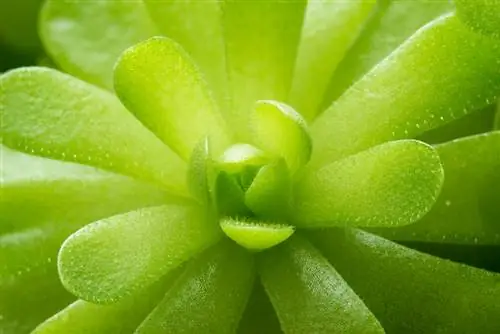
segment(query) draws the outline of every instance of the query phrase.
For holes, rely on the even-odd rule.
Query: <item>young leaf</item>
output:
[[[17,69],[0,76],[0,109],[2,113],[2,122],[0,130],[5,145],[25,152],[55,159],[76,162],[131,176],[145,181],[158,183],[171,191],[185,194],[185,180],[177,176],[184,175],[186,167],[182,160],[136,120],[120,103],[114,96],[107,92],[67,75],[51,69],[34,67]]]
[[[272,99],[282,101],[286,100],[290,87],[306,2],[305,0],[259,1],[224,0],[222,5],[225,42],[229,79],[231,85],[233,102],[230,120],[239,131],[234,134],[238,140],[244,142],[251,142],[248,119],[253,104],[259,99]]]
[[[330,79],[335,69],[357,37],[376,5],[376,0],[359,1],[331,0],[308,1],[295,68],[290,96],[290,103],[308,120],[312,120],[316,114]]]
[[[222,170],[217,176],[215,184],[215,201],[219,215],[224,216],[247,216],[251,214],[250,210],[245,205],[245,193],[235,177]]]
[[[500,244],[500,180],[500,176],[498,172],[500,167],[500,132],[497,131],[458,140],[436,146],[444,167],[445,179],[442,191],[433,209],[421,220],[409,226],[387,230],[375,230],[386,237],[403,240],[446,243],[481,244]]]
[[[292,174],[308,162],[312,151],[312,143],[307,128],[307,124],[300,115],[294,109],[287,105],[276,101],[266,101],[262,100],[257,102],[252,116],[251,123],[252,136],[255,143],[267,153],[284,158]]]
[[[188,263],[185,273],[179,278],[174,286],[168,291],[163,300],[146,319],[137,330],[136,334],[171,333],[233,333],[236,329],[251,291],[254,279],[254,269],[253,260],[248,252],[228,242],[222,242],[199,256]]]
[[[192,195],[203,204],[208,205],[211,200],[212,193],[214,189],[215,185],[214,185],[216,174],[214,166],[214,162],[212,159],[212,152],[209,138],[207,137],[198,143],[193,150],[190,158],[187,176],[187,181],[188,187]]]
[[[142,207],[161,204],[176,201],[158,188],[138,182],[127,177],[103,171],[92,167],[38,157],[25,154],[0,145],[0,234],[11,231],[25,229],[32,226],[38,226],[51,222],[60,222],[65,225],[69,222],[75,222],[86,223]]]
[[[205,136],[209,136],[215,153],[220,155],[229,144],[229,139],[225,130],[225,124],[217,108],[205,81],[196,66],[180,45],[170,39],[162,37],[154,37],[138,44],[126,50],[116,64],[114,74],[114,83],[116,92],[124,104],[140,121],[182,157],[187,161],[195,147]]]
[[[156,34],[156,30],[150,19],[142,1],[116,0],[111,1],[101,0],[87,1],[83,3],[75,1],[55,0],[46,1],[40,15],[40,35],[46,50],[49,54],[63,70],[89,82],[110,90],[112,89],[112,75],[113,67],[120,54],[127,48],[147,38]]]
[[[495,100],[500,90],[500,42],[475,33],[466,27],[453,15],[448,15],[434,21],[421,29],[403,44],[399,48],[356,83],[324,113],[315,122],[311,130],[315,147],[311,163],[311,168],[318,167],[388,140],[413,137],[484,107]]]
[[[270,248],[279,244],[286,240],[294,233],[295,229],[293,226],[277,224],[272,224],[264,222],[260,222],[248,221],[228,218],[222,220],[220,223],[221,228],[228,237],[244,248],[254,251],[259,251]]]
[[[223,113],[229,112],[228,105],[228,88],[222,26],[221,1],[203,1],[181,0],[172,1],[156,0],[143,0],[151,17],[163,34],[179,43],[193,58],[200,67],[208,82]]]
[[[61,248],[58,261],[61,280],[66,288],[81,299],[96,303],[109,304],[134,294],[148,286],[192,256],[213,244],[219,239],[220,233],[216,225],[206,221],[202,211],[196,207],[176,205],[170,205],[143,209],[113,217],[88,225],[74,234],[65,241]]]
[[[430,210],[440,192],[444,176],[438,153],[429,145],[413,140],[402,140],[383,144],[325,166],[315,172],[306,174],[299,182],[295,190],[295,202],[292,215],[298,226],[309,228],[336,226],[394,227],[409,224],[417,220]]]
[[[181,272],[183,268],[181,267],[173,271],[152,286],[141,292],[135,296],[131,296],[112,305],[99,305],[90,303],[82,300],[78,300],[51,317],[37,327],[31,334],[58,334],[62,333],[85,334],[133,333],[139,325],[152,310],[161,299],[165,292],[170,287]]]
[[[424,254],[360,230],[331,229],[314,233],[315,239],[323,252],[334,266],[380,321],[387,333],[445,333],[450,334],[473,333],[497,333],[500,328],[500,302],[500,275]]]
[[[386,0],[378,2],[376,9],[360,35],[339,64],[331,80],[320,109],[322,112],[350,86],[385,58],[416,31],[430,21],[452,9],[451,1],[435,1],[423,0],[401,1]]]
[[[287,242],[260,255],[258,259],[258,270],[264,287],[267,292],[279,318],[282,328],[287,334],[304,333],[326,333],[365,334],[385,333],[375,317],[356,294],[338,273],[312,245],[304,239],[294,236]]]
[[[468,0],[454,0],[457,16],[474,30],[480,33],[486,34],[496,38],[500,38],[500,2],[496,0],[476,0],[472,1]]]
[[[288,220],[291,208],[292,186],[292,182],[288,168],[284,161],[280,159],[277,162],[263,166],[254,178],[250,186],[245,193],[245,204],[251,211],[259,217],[267,219]]]

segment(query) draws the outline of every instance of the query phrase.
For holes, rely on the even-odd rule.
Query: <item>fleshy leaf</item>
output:
[[[295,201],[292,215],[298,226],[310,228],[337,226],[393,227],[409,224],[417,220],[430,210],[440,192],[444,176],[438,153],[431,146],[415,140],[402,140],[383,144],[325,166],[317,171],[307,174],[298,184],[295,190]]]
[[[236,329],[251,291],[254,279],[254,268],[252,256],[243,249],[228,242],[222,242],[199,256],[188,263],[185,273],[179,278],[174,286],[168,291],[163,300],[141,325],[137,330],[136,334],[165,333],[233,333]]]
[[[181,0],[172,1],[156,0],[144,0],[151,17],[163,34],[179,43],[193,58],[204,74],[224,114],[228,112],[228,89],[222,27],[222,22],[221,1],[203,1]]]
[[[303,118],[291,107],[285,104],[275,101],[262,101],[258,101],[254,109],[251,130],[252,128],[252,136],[258,147],[262,148],[265,152],[276,156],[284,158],[292,174],[296,172],[301,167],[307,163],[311,155],[312,149],[312,143],[308,132],[307,125]]]
[[[155,187],[141,183],[127,177],[107,172],[91,167],[33,156],[12,150],[0,144],[0,233],[24,229],[31,226],[37,226],[51,222],[72,223],[77,222],[86,223],[142,207],[161,204],[180,200],[172,198],[159,189]]]
[[[472,1],[468,0],[453,0],[456,9],[457,15],[460,19],[476,31],[496,38],[500,38],[500,2],[497,0],[476,0]]]
[[[69,237],[62,246],[59,256],[59,270],[62,282],[68,290],[83,300],[104,304],[116,302],[124,297],[132,295],[151,284],[192,256],[213,244],[219,239],[220,235],[216,225],[209,222],[198,207],[170,205],[143,209],[116,216],[90,224]]]
[[[435,1],[423,0],[401,1],[385,0],[378,1],[377,8],[365,26],[363,31],[339,64],[333,76],[321,107],[320,111],[324,110],[350,86],[385,58],[417,30],[430,21],[442,14],[452,9],[451,1]]]
[[[0,76],[0,108],[2,115],[1,134],[5,145],[25,152],[50,158],[81,163],[127,175],[143,180],[160,184],[170,190],[182,194],[186,193],[185,179],[180,175],[185,175],[186,166],[182,160],[136,120],[120,103],[114,96],[105,91],[67,75],[51,69],[34,67],[17,69]]]
[[[40,18],[40,34],[46,50],[63,70],[89,82],[111,90],[113,67],[120,54],[127,48],[156,34],[156,30],[150,20],[147,12],[142,1],[116,0],[111,1],[103,0],[86,1],[84,2],[60,0],[45,1]]]
[[[264,288],[267,292],[279,318],[282,328],[287,334],[302,333],[326,333],[365,334],[385,333],[375,317],[356,294],[338,273],[312,245],[304,239],[294,236],[289,241],[266,252],[259,257],[258,268]]]
[[[225,129],[224,123],[205,81],[196,66],[180,45],[170,39],[163,37],[153,37],[126,50],[116,64],[114,75],[115,90],[126,107],[147,127],[182,157],[188,160],[194,147],[206,136],[210,137],[215,154],[221,154],[228,145],[229,141]]]
[[[220,226],[226,235],[241,246],[253,251],[259,251],[270,248],[279,244],[286,240],[293,234],[295,230],[293,226],[278,224],[272,224],[265,222],[259,222],[227,218],[220,221]]]
[[[226,216],[246,216],[252,213],[250,211],[245,205],[245,194],[237,179],[233,176],[223,171],[217,175],[215,186],[215,201],[219,215]]]
[[[500,275],[438,258],[409,249],[387,240],[359,230],[332,229],[314,233],[316,239],[320,248],[339,272],[375,315],[388,333],[444,333],[451,334],[474,333],[497,333],[500,329],[500,302]]]
[[[212,152],[209,138],[205,138],[196,145],[191,155],[189,163],[187,184],[192,195],[203,204],[208,204],[211,200],[215,185],[216,172],[213,159],[212,161]]]
[[[227,63],[233,103],[230,118],[232,124],[239,130],[235,135],[238,140],[244,142],[250,142],[249,121],[250,112],[255,102],[260,99],[286,101],[291,84],[305,8],[306,0],[262,1],[225,0],[222,5]]]
[[[377,230],[381,235],[399,240],[404,240],[447,243],[480,244],[500,244],[500,176],[498,172],[500,168],[500,132],[492,132],[442,144],[436,147],[444,166],[445,178],[443,189],[434,207],[423,219],[409,226],[389,230]]]
[[[19,232],[0,235],[0,333],[5,334],[29,333],[36,325],[62,308],[74,298],[60,284],[57,271],[56,260],[58,249],[65,238],[80,225],[67,222],[59,222],[24,230]]]
[[[263,166],[257,173],[245,194],[245,204],[253,213],[262,218],[268,219],[287,220],[291,209],[292,186],[292,182],[289,171],[286,164],[280,158],[277,162]]]
[[[318,106],[322,101],[325,90],[335,69],[358,36],[376,5],[376,0],[359,1],[331,0],[318,0],[308,2],[295,69],[292,88],[290,94],[290,103],[308,120],[312,120],[318,111]]]
[[[134,296],[125,299],[111,305],[99,305],[90,303],[82,300],[78,300],[68,306],[38,326],[31,334],[58,334],[62,333],[83,334],[133,333],[137,327],[152,310],[160,300],[165,291],[173,284],[183,268],[182,267],[173,271],[152,286]]]
[[[311,130],[315,147],[310,167],[318,167],[388,140],[414,137],[491,104],[497,97],[500,90],[500,42],[475,33],[466,27],[453,15],[447,15],[436,20],[421,29],[378,65],[350,88],[326,111],[314,123]]]
[[[220,160],[219,168],[233,174],[237,173],[241,173],[245,168],[250,166],[259,167],[265,164],[269,160],[265,153],[259,149],[251,145],[247,144],[235,144],[226,149]]]

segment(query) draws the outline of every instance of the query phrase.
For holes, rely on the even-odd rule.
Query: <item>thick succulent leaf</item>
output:
[[[385,141],[403,138],[411,138],[431,129],[443,125],[488,105],[495,100],[500,90],[500,42],[472,32],[453,15],[448,15],[434,21],[417,32],[394,52],[356,83],[324,113],[314,123],[311,132],[315,147],[312,159],[312,166],[319,166]]]
[[[312,151],[312,141],[309,134],[306,123],[302,117],[291,107],[283,103],[275,101],[268,101],[263,100],[258,101],[254,109],[251,129],[254,142],[267,153],[275,156],[284,158],[292,174],[308,162]]]
[[[286,334],[301,333],[319,333],[366,334],[385,333],[375,317],[339,274],[318,251],[308,242],[304,239],[294,236],[288,241],[260,255],[258,259],[258,268],[262,283],[269,296],[278,316],[283,330]]]
[[[104,304],[116,302],[124,297],[132,295],[151,284],[192,256],[213,244],[220,238],[220,232],[216,225],[209,222],[198,207],[183,205],[167,205],[142,209],[102,220],[89,225],[78,231],[66,240],[60,250],[58,262],[61,281],[68,290],[83,300]]]
[[[31,334],[58,334],[62,333],[85,334],[133,333],[143,320],[153,309],[161,299],[165,292],[173,283],[182,271],[182,267],[175,270],[150,287],[134,296],[125,299],[111,305],[99,305],[90,303],[82,300],[78,300],[68,306],[38,326]]]
[[[243,190],[235,177],[223,171],[217,175],[215,186],[215,201],[218,213],[221,216],[247,216],[251,214],[251,211],[245,206],[245,194]]]
[[[70,302],[73,298],[62,286],[58,278],[56,262],[58,250],[65,237],[79,226],[66,222],[62,225],[58,222],[14,233],[0,235],[0,333],[5,334],[15,334],[28,333],[39,323],[56,312]]]
[[[225,0],[222,5],[223,13],[223,25],[225,36],[225,46],[233,104],[231,109],[230,120],[237,130],[235,137],[242,142],[251,142],[248,118],[255,102],[262,99],[271,100],[286,101],[291,84],[305,8],[306,0],[262,1]]]
[[[371,17],[370,21],[366,24],[362,33],[341,61],[332,77],[321,107],[321,112],[335,100],[351,85],[386,57],[417,30],[430,21],[440,15],[452,9],[451,1],[416,0],[406,1],[383,0],[378,2],[377,9]]]
[[[430,210],[440,192],[444,177],[443,169],[437,151],[427,144],[413,140],[402,140],[383,144],[325,166],[314,172],[306,174],[295,187],[295,199],[292,216],[298,226],[310,228],[337,226],[395,227],[409,224],[417,220]]]
[[[307,120],[312,120],[316,114],[330,79],[337,66],[358,36],[376,5],[377,0],[359,1],[331,0],[308,1],[295,68],[292,88],[290,94],[290,102]]]
[[[238,219],[226,218],[221,221],[220,224],[221,228],[228,237],[246,249],[254,251],[259,251],[273,247],[289,238],[294,233],[295,229],[292,225],[272,224],[265,222],[251,221]]]
[[[466,0],[454,0],[456,11],[459,18],[477,32],[489,35],[495,38],[500,38],[500,2],[496,0],[476,0],[472,1]]]
[[[113,67],[120,54],[127,48],[136,43],[156,34],[156,30],[150,20],[147,12],[142,1],[116,0],[110,1],[104,0],[80,1],[50,0],[45,2],[40,17],[40,35],[46,50],[49,54],[63,70],[89,82],[108,89],[112,89],[112,77]]]
[[[291,208],[292,188],[292,182],[288,168],[284,161],[280,159],[277,162],[263,166],[257,173],[250,186],[245,193],[245,204],[253,213],[260,217],[265,219],[282,220],[288,220]]]
[[[433,209],[421,220],[409,226],[387,230],[377,230],[381,235],[399,240],[448,243],[481,244],[500,244],[500,132],[492,132],[445,143],[436,147],[444,166],[445,178],[443,189]]]
[[[217,171],[215,169],[215,163],[212,158],[212,151],[209,138],[204,138],[194,148],[190,158],[187,176],[187,183],[190,191],[194,198],[195,198],[203,204],[207,205],[211,202],[215,185]]]
[[[234,244],[224,241],[199,256],[188,263],[185,273],[179,278],[174,286],[168,291],[163,300],[138,328],[136,334],[165,333],[234,333],[238,325],[252,288],[254,279],[254,270],[253,259],[249,253]]]
[[[234,144],[226,150],[219,160],[219,168],[230,173],[234,174],[243,172],[247,167],[259,167],[270,161],[265,152],[251,145],[247,144]]]
[[[172,1],[156,0],[144,0],[151,17],[164,35],[178,42],[194,59],[204,74],[223,112],[228,112],[228,89],[222,26],[222,22],[221,1],[176,0]]]
[[[85,223],[142,207],[171,202],[176,200],[157,188],[133,180],[127,177],[107,172],[91,167],[33,156],[12,150],[0,144],[0,234],[50,222],[78,222]]]
[[[323,252],[356,293],[360,296],[384,327],[387,333],[445,333],[450,334],[473,333],[496,333],[500,331],[500,288],[500,275],[438,258],[412,250],[371,234],[358,230],[332,229],[314,233],[315,239]]]
[[[94,86],[52,69],[34,67],[17,69],[0,77],[0,108],[2,115],[1,133],[4,145],[29,153],[56,159],[81,163],[127,175],[143,180],[160,184],[174,192],[185,193],[185,165],[182,160],[136,120],[120,103],[113,95]]]
[[[114,74],[115,91],[127,108],[147,127],[182,157],[188,160],[195,146],[206,136],[210,137],[213,148],[216,154],[222,154],[223,150],[229,145],[229,140],[225,130],[224,122],[201,74],[193,62],[180,45],[170,39],[163,37],[153,37],[126,50],[116,64]]]

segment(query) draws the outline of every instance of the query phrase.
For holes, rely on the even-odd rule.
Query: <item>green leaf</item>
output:
[[[220,155],[229,144],[223,120],[208,89],[207,85],[196,66],[179,44],[167,38],[161,37],[154,37],[138,44],[126,50],[116,64],[114,75],[115,90],[126,107],[147,127],[182,157],[188,160],[195,146],[206,136],[210,137],[215,153]]]
[[[229,112],[228,103],[228,87],[224,47],[222,27],[221,1],[204,1],[182,0],[171,1],[157,0],[143,0],[149,11],[151,17],[164,35],[178,42],[193,58],[204,74],[223,113]]]
[[[145,181],[157,183],[174,192],[184,194],[186,190],[184,175],[186,167],[180,158],[145,128],[126,110],[114,96],[107,92],[52,69],[34,67],[17,69],[0,76],[0,108],[2,115],[1,134],[5,145],[18,150],[50,158],[80,163],[131,176]]]
[[[497,333],[500,329],[500,291],[499,287],[500,275],[441,259],[412,250],[376,236],[360,230],[332,229],[314,233],[315,239],[323,252],[342,276],[363,300],[384,327],[387,333],[444,333],[451,334],[474,333]]]
[[[372,334],[384,332],[377,320],[363,302],[329,263],[311,244],[304,239],[294,236],[289,241],[262,254],[258,259],[258,268],[264,288],[267,292],[280,320],[281,326],[285,333],[289,334],[300,333],[347,333],[357,334],[366,333]]]
[[[235,177],[223,171],[217,175],[215,186],[215,202],[217,206],[217,211],[220,216],[229,216],[233,217],[238,216],[244,217],[250,215],[251,211],[245,206],[245,193]]]
[[[215,164],[212,158],[212,151],[209,139],[208,137],[198,143],[193,150],[190,158],[187,176],[187,184],[192,195],[203,204],[208,205],[211,201],[215,185],[215,176],[216,178]]]
[[[135,296],[131,296],[112,305],[99,305],[90,303],[82,300],[78,300],[68,306],[38,326],[31,334],[58,334],[62,333],[83,334],[133,333],[138,326],[152,310],[161,299],[167,289],[173,284],[183,268],[180,268],[173,271],[149,288]]]
[[[239,247],[227,242],[222,242],[189,262],[185,272],[168,292],[163,300],[136,331],[137,334],[164,333],[234,333],[237,327],[251,291],[254,279],[254,270],[253,259],[248,252]]]
[[[40,42],[37,33],[37,18],[40,7],[43,1],[41,0],[27,0],[20,2],[0,1],[0,38],[2,42],[2,53],[6,51],[7,47],[12,47],[24,53],[36,53],[40,52]]]
[[[223,25],[225,36],[225,46],[229,78],[233,103],[230,117],[231,123],[239,130],[234,134],[238,140],[244,142],[251,142],[251,137],[248,120],[252,107],[257,100],[268,99],[286,101],[291,84],[304,13],[306,0],[261,1],[224,0],[222,5],[223,15]]]
[[[111,1],[99,0],[81,2],[60,0],[46,1],[40,15],[40,35],[46,50],[49,54],[63,70],[89,82],[108,89],[112,90],[112,77],[113,67],[120,54],[128,47],[156,34],[156,30],[150,19],[142,1],[116,0]]]
[[[284,161],[280,159],[277,162],[263,166],[258,172],[245,194],[245,205],[255,214],[261,218],[277,220],[287,220],[291,209],[292,187],[292,182],[289,171]]]
[[[108,304],[134,294],[148,286],[192,256],[213,244],[219,239],[220,233],[216,225],[208,221],[199,208],[190,206],[171,205],[143,209],[113,217],[90,224],[69,237],[62,246],[59,255],[59,272],[64,286],[75,295],[84,300],[96,303]]]
[[[454,0],[457,16],[474,30],[480,33],[486,34],[496,38],[500,38],[500,2],[496,0],[476,0],[472,1],[466,0]]]
[[[452,9],[451,1],[437,1],[421,0],[403,1],[386,0],[378,2],[376,10],[366,24],[361,34],[343,58],[332,77],[320,109],[321,112],[335,100],[350,86],[385,58],[417,30],[430,21],[442,14]]]
[[[288,239],[293,234],[295,230],[293,226],[263,222],[249,221],[229,218],[221,220],[220,225],[226,235],[241,246],[252,251],[259,251],[267,249],[277,245]]]
[[[0,333],[5,334],[29,333],[36,325],[62,308],[74,298],[60,284],[58,277],[56,262],[58,249],[65,238],[80,225],[78,224],[56,222],[14,233],[0,235]]]
[[[21,153],[0,145],[1,166],[0,171],[0,233],[18,230],[51,222],[58,222],[62,224],[78,222],[85,223],[142,207],[161,204],[167,202],[180,201],[170,197],[158,188],[138,182],[127,177],[103,171],[92,167],[42,158]]]
[[[262,100],[258,101],[254,109],[251,130],[255,143],[267,153],[275,156],[284,158],[293,175],[296,171],[301,167],[307,163],[311,155],[312,149],[312,142],[308,132],[307,125],[303,118],[291,107],[285,104],[275,101],[268,101]]]
[[[296,62],[292,88],[290,94],[290,102],[307,120],[312,120],[317,112],[330,79],[337,66],[358,36],[376,5],[376,0],[359,1],[331,0],[308,1],[299,49]]]
[[[500,176],[498,172],[500,168],[500,132],[498,131],[461,139],[440,145],[436,147],[442,161],[446,175],[442,191],[433,209],[421,220],[409,226],[388,230],[375,230],[387,237],[402,240],[448,243],[473,244],[500,244]]]
[[[235,174],[243,172],[245,168],[250,166],[255,167],[259,167],[263,165],[269,161],[269,159],[263,151],[251,145],[247,144],[234,144],[224,151],[224,153],[219,160],[219,168],[232,174]]]
[[[500,89],[500,43],[472,32],[453,15],[448,15],[434,21],[416,33],[387,58],[355,84],[323,114],[314,122],[311,132],[315,146],[311,163],[313,167],[318,167],[388,140],[414,137],[491,104],[496,98]]]
[[[437,152],[429,145],[413,140],[404,140],[386,143],[325,166],[317,171],[305,175],[295,190],[295,200],[293,216],[298,226],[309,228],[336,226],[394,227],[409,224],[416,221],[430,210],[440,192],[444,177],[443,169]]]

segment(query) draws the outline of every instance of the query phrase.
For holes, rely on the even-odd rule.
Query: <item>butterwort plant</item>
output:
[[[39,30],[46,50],[61,70],[41,67],[18,68],[0,76],[2,167],[0,246],[0,324],[3,333],[371,333],[497,333],[500,329],[500,275],[425,254],[390,240],[402,240],[468,244],[499,244],[498,220],[500,133],[493,130],[431,146],[424,135],[434,128],[456,126],[462,117],[472,124],[483,120],[483,110],[496,102],[500,88],[500,3],[485,0],[445,2],[331,1],[102,1],[76,2],[53,0],[46,2],[40,16]]]

